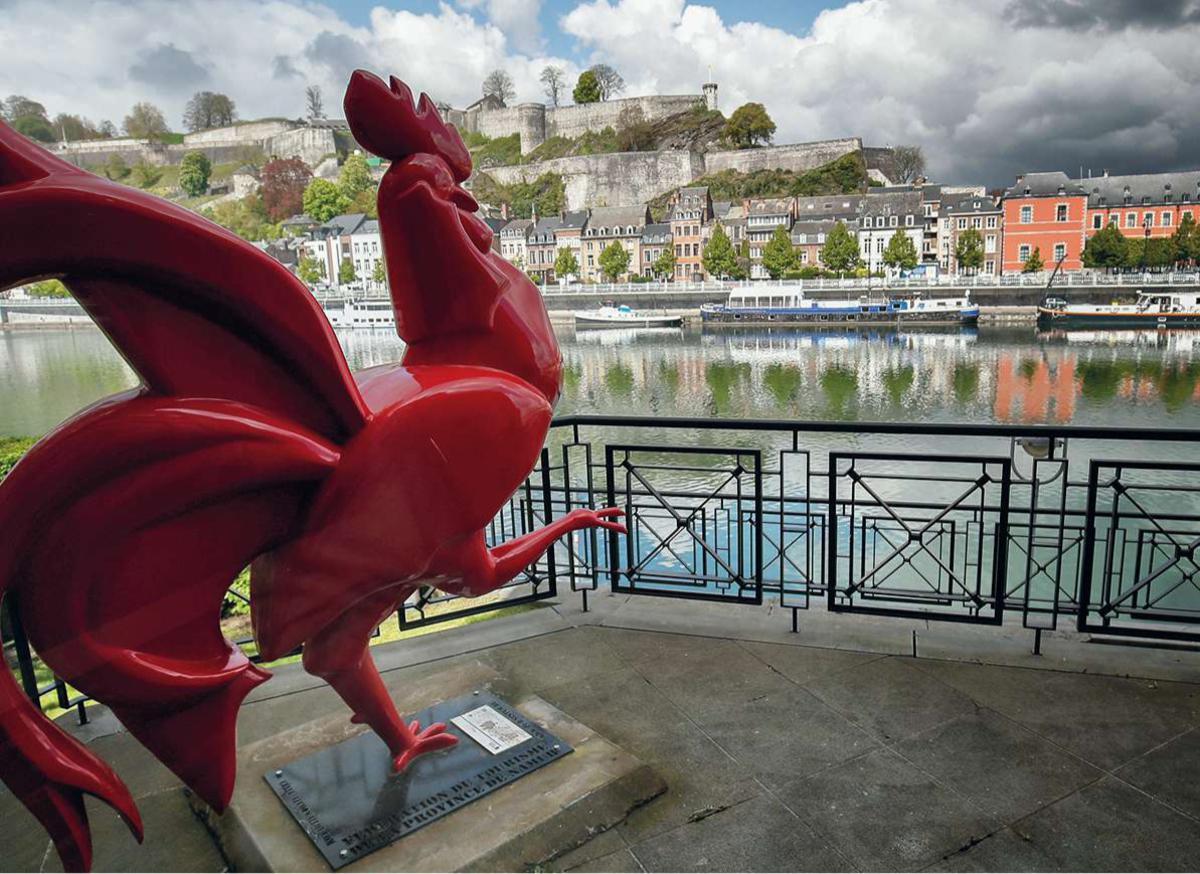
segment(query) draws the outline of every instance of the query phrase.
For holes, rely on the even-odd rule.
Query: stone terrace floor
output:
[[[505,696],[535,693],[661,770],[670,790],[616,828],[540,868],[585,871],[794,870],[1195,870],[1200,856],[1200,653],[1096,645],[1068,632],[1046,636],[1042,657],[1029,653],[1030,632],[802,613],[800,634],[792,634],[785,610],[598,595],[585,615],[571,597],[554,606],[374,649],[388,684],[400,697],[435,695],[429,680],[455,668]],[[147,843],[139,848],[105,807],[91,803],[97,870],[222,870],[225,863],[191,813],[174,778],[102,712],[79,732],[130,783],[146,819]],[[238,722],[241,743],[256,741],[344,706],[318,680],[287,667],[254,693]],[[0,786],[0,867],[7,870],[57,870],[57,858],[34,822]],[[921,658],[911,657],[914,629]]]

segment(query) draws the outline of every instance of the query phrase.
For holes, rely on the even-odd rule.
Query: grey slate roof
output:
[[[354,233],[357,234],[380,234],[380,228],[377,220],[368,220],[363,222],[360,226]]]
[[[1200,170],[1192,170],[1166,173],[1094,177],[1089,179],[1072,180],[1088,193],[1088,207],[1195,202],[1200,201]]]
[[[1066,174],[1060,171],[1026,173],[1018,176],[1013,186],[1007,188],[1003,197],[1077,196],[1086,193],[1079,183],[1068,178]]]
[[[948,215],[956,215],[978,213],[997,213],[1001,212],[1001,206],[988,196],[970,195],[957,195],[942,204],[942,213]]]
[[[666,223],[652,223],[646,225],[642,233],[642,241],[645,244],[664,243],[670,242],[672,238],[672,234],[670,225]]]
[[[501,230],[501,234],[508,237],[519,236],[527,237],[534,222],[530,219],[513,219],[505,224]]]
[[[569,211],[565,212],[561,217],[560,229],[581,229],[585,227],[589,220],[589,215],[588,210]]]
[[[909,189],[908,191],[899,191],[879,194],[869,193],[864,200],[862,210],[865,215],[906,215],[911,214],[918,215],[922,214],[922,199],[921,192]]]
[[[749,201],[749,215],[790,215],[792,207],[792,198],[763,198]]]
[[[554,232],[561,226],[562,222],[559,216],[540,218],[530,232],[528,240],[530,244],[535,245],[553,244],[555,240]]]
[[[810,196],[797,198],[797,219],[802,221],[807,219],[819,217],[843,217],[848,218],[856,216],[864,199],[863,195],[834,194],[830,195]]]
[[[612,228],[620,228],[620,233],[625,233],[625,228],[632,226],[636,233],[640,233],[649,220],[649,214],[648,207],[643,204],[634,206],[622,206],[596,207],[592,208],[588,222],[588,228],[598,232],[603,229],[607,233],[612,233]]]
[[[317,228],[327,236],[345,236],[355,233],[366,220],[366,215],[361,213],[338,215]]]
[[[494,235],[499,233],[508,222],[510,220],[499,218],[487,217],[483,217],[482,221],[490,228]]]

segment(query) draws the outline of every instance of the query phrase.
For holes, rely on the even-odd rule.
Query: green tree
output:
[[[130,170],[127,164],[119,154],[112,154],[104,166],[103,171],[104,175],[111,181],[121,181],[127,178],[130,174]]]
[[[739,149],[743,149],[768,144],[776,131],[776,126],[761,103],[751,102],[738,107],[732,114],[724,127],[723,136],[725,140]]]
[[[161,181],[163,174],[162,168],[150,164],[144,160],[140,160],[133,168],[131,174],[131,180],[133,184],[143,189],[150,189]]]
[[[245,239],[254,242],[278,239],[282,234],[280,226],[270,220],[260,195],[254,194],[235,201],[225,201],[205,211],[213,221]]]
[[[350,205],[349,200],[338,185],[327,179],[313,178],[304,190],[302,203],[304,212],[314,220],[323,223],[346,212]]]
[[[207,91],[202,91],[194,94],[184,108],[183,123],[186,129],[193,132],[232,124],[237,115],[234,101],[226,95]]]
[[[836,272],[840,275],[853,270],[858,266],[860,259],[857,242],[849,232],[844,222],[839,221],[827,236],[821,251],[821,262],[830,270]]]
[[[611,281],[615,281],[629,270],[630,254],[619,242],[614,241],[600,253],[598,261],[603,274]]]
[[[133,138],[155,140],[159,139],[169,131],[162,111],[149,102],[138,102],[133,107],[129,115],[125,116],[123,123],[127,135]]]
[[[1125,264],[1129,242],[1115,224],[1109,224],[1086,241],[1082,256],[1084,266],[1090,268],[1101,268],[1107,270],[1120,268]]]
[[[557,253],[556,260],[554,266],[554,271],[557,278],[564,279],[570,276],[577,276],[579,272],[579,266],[577,258],[569,248],[560,248]]]
[[[710,276],[720,278],[730,278],[738,271],[737,259],[735,251],[729,238],[719,223],[715,226],[712,236],[704,248],[702,258],[702,264],[706,273]]]
[[[2,115],[18,132],[29,138],[46,143],[53,142],[57,137],[48,117],[44,106],[40,103],[20,95],[10,95],[2,104]]]
[[[663,250],[660,256],[651,264],[651,270],[654,276],[663,281],[672,280],[675,274],[676,264],[675,254],[672,247],[668,244]]]
[[[198,151],[192,151],[185,154],[181,162],[179,176],[179,184],[184,192],[193,197],[206,193],[212,168],[211,163],[205,153]]]
[[[585,70],[579,77],[573,92],[573,99],[576,104],[585,104],[599,102],[601,98],[601,87],[595,73],[591,70]]]
[[[357,276],[354,265],[351,259],[345,257],[339,266],[338,277],[339,284],[349,283],[355,281]]]
[[[918,255],[915,245],[910,237],[904,230],[898,229],[890,239],[883,254],[883,262],[895,270],[911,270],[918,264]]]
[[[46,281],[36,282],[27,287],[27,292],[31,297],[40,298],[66,298],[70,297],[70,293],[64,284],[60,281],[56,279],[44,280]]]
[[[983,265],[983,238],[977,229],[970,228],[959,236],[955,248],[955,254],[958,272],[975,272]]]
[[[1174,259],[1176,263],[1185,264],[1195,261],[1200,260],[1200,227],[1196,223],[1191,213],[1187,213],[1183,217],[1172,238]]]
[[[59,113],[51,122],[52,129],[58,138],[71,142],[103,138],[98,128],[85,118],[77,115],[66,113]]]
[[[793,269],[797,264],[797,257],[792,245],[788,230],[781,226],[776,228],[770,239],[763,250],[762,259],[762,264],[772,279],[781,278],[785,272]]]
[[[322,263],[316,259],[311,258],[306,254],[302,253],[298,262],[297,273],[300,279],[306,283],[311,284],[320,280],[323,276]]]
[[[1022,273],[1033,273],[1041,271],[1045,268],[1041,256],[1039,247],[1035,247],[1030,257],[1026,260],[1022,269]]]
[[[361,193],[374,190],[375,185],[366,158],[362,153],[357,152],[347,157],[340,171],[338,185],[348,202],[353,202]]]
[[[377,283],[384,283],[387,281],[386,268],[386,262],[381,258],[375,262],[375,264],[372,275],[372,280]]]

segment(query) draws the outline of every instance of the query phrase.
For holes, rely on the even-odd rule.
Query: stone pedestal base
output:
[[[624,819],[628,812],[665,791],[665,783],[651,768],[536,696],[514,702],[519,711],[573,747],[575,751],[345,867],[341,871],[522,871],[565,853]],[[191,802],[234,868],[240,871],[329,871],[328,865],[262,777],[322,748],[344,740],[359,727],[349,730],[346,714],[312,722],[242,749],[239,756],[237,788],[228,810],[220,817],[195,797]]]

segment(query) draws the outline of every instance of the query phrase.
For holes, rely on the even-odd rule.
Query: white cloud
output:
[[[696,91],[711,65],[726,112],[749,99],[765,103],[778,125],[777,142],[859,134],[871,145],[916,142],[924,147],[932,172],[947,179],[1001,184],[1022,169],[1050,168],[1077,171],[1080,165],[1135,170],[1200,163],[1189,148],[1200,130],[1200,90],[1191,51],[1200,33],[1200,24],[1184,18],[1165,29],[1157,19],[1141,27],[1136,19],[1096,23],[1087,30],[1056,25],[1017,27],[1009,5],[998,2],[945,3],[940,0],[865,0],[819,14],[809,33],[798,35],[753,22],[725,23],[714,8],[678,0],[587,0],[566,14],[560,23],[595,60],[605,60],[624,72],[632,93]]]
[[[40,0],[11,0],[5,6],[0,66],[1,95],[23,94],[44,104],[51,115],[66,111],[119,122],[136,101],[149,99],[163,109],[170,123],[178,127],[185,102],[195,90],[217,90],[233,97],[243,118],[302,115],[305,84],[321,85],[328,113],[335,114],[350,70],[362,65],[382,74],[395,74],[437,99],[461,105],[478,98],[483,77],[500,66],[513,75],[520,101],[541,99],[538,73],[549,62],[574,70],[570,60],[516,51],[501,26],[442,3],[436,12],[424,14],[375,7],[367,27],[353,27],[326,5],[300,0],[206,0],[202,3],[183,3],[172,0],[63,0],[50,5]],[[492,0],[498,18],[517,15],[518,2]]]
[[[557,22],[577,47],[576,58],[549,57],[537,19],[543,0],[452,0],[425,14],[377,6],[365,26],[355,27],[318,0],[55,0],[0,0],[6,10],[0,41],[0,89],[42,101],[52,114],[65,111],[118,121],[138,99],[157,102],[177,125],[187,96],[199,88],[229,93],[244,117],[302,114],[304,84],[320,84],[328,112],[336,112],[347,75],[355,65],[397,75],[440,100],[462,106],[479,96],[482,79],[494,68],[506,69],[514,79],[519,100],[542,100],[538,74],[548,62],[564,68],[571,84],[583,65],[608,62],[625,76],[628,94],[696,93],[712,71],[726,112],[750,99],[765,103],[778,125],[777,142],[857,135],[874,145],[915,142],[925,147],[932,173],[950,181],[1004,183],[1020,170],[1088,167],[1132,171],[1197,164],[1191,145],[1200,137],[1200,69],[1193,61],[1200,24],[1184,2],[1171,7],[1120,0],[1085,9],[1074,0],[977,0],[949,5],[941,0],[863,0],[819,14],[808,33],[796,34],[752,21],[728,22],[712,6],[680,0],[582,0]]]

